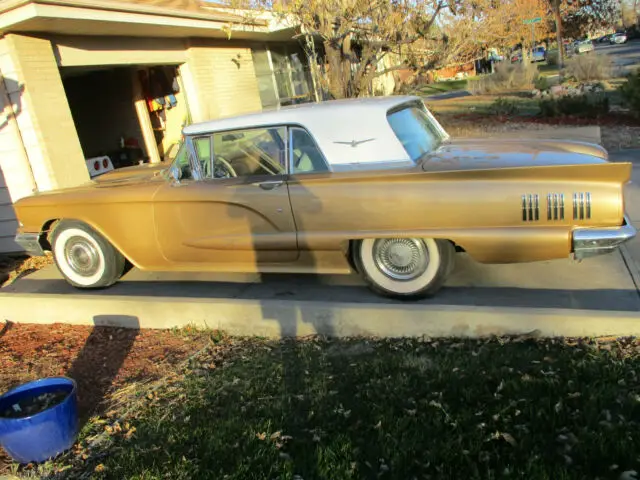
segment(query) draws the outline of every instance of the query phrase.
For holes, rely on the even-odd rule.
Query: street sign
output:
[[[536,18],[524,20],[523,23],[526,24],[531,24],[538,23],[542,21],[542,18],[540,17],[536,17]]]

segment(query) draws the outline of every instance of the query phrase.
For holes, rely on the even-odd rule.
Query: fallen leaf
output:
[[[502,438],[508,443],[513,446],[516,446],[517,444],[517,443],[513,436],[508,433],[504,432],[506,433],[502,433]]]
[[[256,434],[256,437],[260,440],[264,440],[266,439],[266,435],[263,431],[263,433],[260,433]]]
[[[279,438],[281,436],[281,432],[280,431],[276,431],[278,432],[274,432],[270,437],[270,440],[274,440]]]
[[[103,464],[99,464],[95,467],[94,471],[98,473],[103,472],[104,472],[106,468],[105,467]]]

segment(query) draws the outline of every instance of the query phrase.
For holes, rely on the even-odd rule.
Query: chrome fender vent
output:
[[[547,196],[547,220],[564,220],[565,216],[565,201],[564,194],[560,193],[549,193]]]
[[[522,221],[539,221],[539,194],[527,194],[521,196],[522,208]]]
[[[577,192],[573,194],[573,219],[576,220],[591,219],[591,192]]]
[[[561,221],[565,219],[565,195],[562,193],[548,193],[546,199],[546,217],[547,221]],[[573,195],[573,220],[579,220],[590,219],[592,214],[592,200],[590,192],[575,192]],[[525,194],[521,196],[521,202],[522,220],[526,222],[537,221],[540,219],[540,200],[538,194]]]

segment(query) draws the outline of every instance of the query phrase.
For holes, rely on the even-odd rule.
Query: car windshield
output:
[[[438,148],[444,138],[441,132],[424,109],[414,105],[388,114],[388,121],[396,136],[413,162],[417,162],[424,155],[433,151]]]

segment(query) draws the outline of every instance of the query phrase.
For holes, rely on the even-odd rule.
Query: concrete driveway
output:
[[[417,304],[444,306],[552,308],[618,311],[640,311],[640,298],[620,253],[592,258],[579,263],[570,259],[526,264],[502,265],[484,265],[476,263],[465,255],[459,255],[454,273],[443,289],[432,299],[422,300]],[[315,301],[383,304],[400,304],[404,302],[386,299],[371,293],[357,276],[269,275],[216,274],[197,273],[193,274],[147,272],[132,270],[116,285],[98,293],[106,297],[160,297],[298,301]],[[79,291],[68,285],[60,276],[54,266],[25,277],[2,291],[9,293],[48,294],[71,296],[95,296],[96,291]]]

